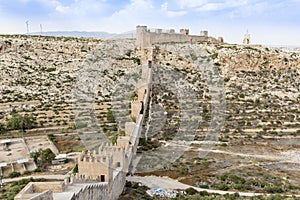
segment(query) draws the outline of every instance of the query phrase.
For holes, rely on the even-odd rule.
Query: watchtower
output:
[[[189,35],[189,29],[180,29],[180,33],[184,35]]]
[[[80,156],[78,159],[78,174],[81,179],[90,180],[95,180],[101,182],[111,182],[113,178],[113,168],[111,167],[113,163],[113,160],[111,155],[105,155],[97,154],[96,152],[84,151]]]
[[[244,36],[243,43],[245,45],[249,45],[250,43],[250,34],[248,33],[248,29],[247,32]]]

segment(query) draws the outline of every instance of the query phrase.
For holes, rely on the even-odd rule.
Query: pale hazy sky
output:
[[[192,34],[199,34],[200,30],[208,30],[210,35],[215,36],[223,36],[225,41],[233,43],[241,43],[244,35],[248,28],[253,43],[277,45],[295,45],[300,46],[300,0],[0,0],[0,33],[26,33],[26,26],[25,21],[29,20],[30,26],[30,32],[39,32],[41,23],[44,31],[70,31],[74,30],[83,31],[100,31],[115,32],[119,33],[134,30],[137,25],[147,25],[151,28],[159,27],[164,29],[175,28],[177,32],[181,28],[189,28]]]

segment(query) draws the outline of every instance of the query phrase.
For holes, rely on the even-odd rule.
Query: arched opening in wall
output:
[[[101,175],[100,177],[100,181],[103,182],[105,182],[105,175]]]
[[[120,167],[121,166],[119,161],[118,163],[117,161],[116,166],[116,167]]]

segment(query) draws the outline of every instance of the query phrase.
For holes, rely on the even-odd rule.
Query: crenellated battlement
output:
[[[204,30],[200,31],[200,35],[192,35],[188,34],[190,33],[189,29],[180,29],[179,33],[176,33],[174,29],[165,30],[161,29],[148,29],[147,26],[137,26],[136,29],[136,39],[137,45],[139,49],[144,49],[151,48],[153,44],[174,43],[184,43],[188,42],[195,43],[193,42],[202,43],[211,43],[216,44],[223,43],[223,39],[224,38],[220,37],[217,39],[208,35],[208,31]]]

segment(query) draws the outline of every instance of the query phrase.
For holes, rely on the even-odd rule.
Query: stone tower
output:
[[[250,34],[248,33],[248,29],[247,32],[244,36],[243,43],[245,45],[249,45],[250,43]]]
[[[102,155],[99,151],[99,153],[87,151],[83,151],[78,160],[78,174],[81,179],[90,180],[94,180],[100,182],[111,182],[113,179],[113,170],[112,166],[113,162],[113,159],[111,155]]]
[[[184,35],[189,35],[189,29],[180,29],[180,33]]]

